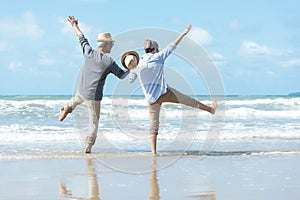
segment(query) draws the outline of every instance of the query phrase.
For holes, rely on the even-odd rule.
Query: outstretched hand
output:
[[[75,31],[76,35],[77,36],[81,36],[79,35],[83,34],[80,29],[78,25],[78,19],[75,19],[74,16],[70,16],[69,15],[68,20],[73,27]]]
[[[184,30],[182,34],[185,35],[191,30],[192,26],[191,24],[187,26],[185,30]]]
[[[177,46],[185,35],[189,32],[192,27],[192,25],[188,25],[184,31],[182,33],[174,42],[175,45]]]
[[[69,15],[68,20],[72,26],[79,24],[78,23],[78,18],[77,20],[73,17],[75,16],[70,16]]]

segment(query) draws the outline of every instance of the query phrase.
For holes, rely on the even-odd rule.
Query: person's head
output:
[[[114,44],[114,40],[111,38],[111,34],[109,33],[99,33],[98,36],[97,43],[98,49],[104,53],[110,53],[112,48]]]
[[[147,40],[144,41],[144,49],[146,53],[155,53],[159,52],[158,48],[159,49],[158,43],[155,41],[147,39]]]
[[[102,53],[110,53],[112,48],[114,44],[113,42],[97,42],[98,49],[102,49],[100,50],[104,52]]]

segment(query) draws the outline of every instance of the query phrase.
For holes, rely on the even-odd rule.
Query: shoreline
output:
[[[237,150],[230,151],[230,150],[219,151],[219,150],[210,151],[210,152],[194,150],[182,151],[159,151],[155,156],[149,151],[115,151],[103,150],[105,151],[94,152],[87,154],[83,152],[73,152],[69,153],[65,152],[57,154],[53,154],[53,152],[48,154],[4,154],[6,153],[0,155],[0,161],[11,160],[28,160],[51,159],[83,159],[88,157],[98,159],[106,158],[110,157],[127,158],[136,158],[161,157],[173,157],[184,158],[193,157],[197,156],[201,158],[209,157],[228,156],[269,156],[300,155],[300,150],[266,150],[262,151],[258,150],[247,150],[243,151]]]

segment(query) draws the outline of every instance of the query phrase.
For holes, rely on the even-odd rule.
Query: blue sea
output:
[[[227,155],[300,153],[300,97],[286,96],[236,96],[225,96],[219,103],[217,114],[213,116],[206,112],[175,104],[168,103],[164,104],[161,111],[160,128],[158,139],[158,153],[171,153],[192,154],[203,153],[209,155]],[[0,96],[0,159],[67,158],[80,157],[85,147],[85,139],[88,129],[88,116],[85,104],[79,106],[62,122],[58,121],[60,109],[72,96]],[[146,102],[142,96],[127,97],[123,96],[115,97],[106,95],[101,102],[101,111],[97,142],[93,150],[97,153],[132,152],[149,152],[150,148],[148,131],[149,125],[149,116]],[[211,104],[211,96],[195,96],[203,103],[209,105]]]

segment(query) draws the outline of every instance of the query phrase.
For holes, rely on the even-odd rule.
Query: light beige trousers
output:
[[[100,115],[100,113],[101,101],[93,100],[88,100],[84,98],[78,93],[74,96],[74,97],[70,99],[64,108],[67,111],[71,113],[76,107],[84,102],[85,102],[88,108],[89,120],[89,130],[88,134],[86,138],[86,143],[89,144],[94,145],[97,137],[98,126]]]
[[[188,96],[184,94],[183,94],[175,89],[170,87],[168,87],[166,93],[160,96],[158,100],[157,101],[153,103],[148,105],[148,108],[150,116],[150,124],[149,133],[153,135],[158,135],[159,125],[159,119],[160,111],[162,103],[167,102],[182,104],[191,107],[208,111],[208,110],[212,109],[211,108],[203,104],[197,100]]]

